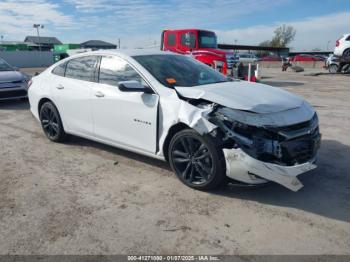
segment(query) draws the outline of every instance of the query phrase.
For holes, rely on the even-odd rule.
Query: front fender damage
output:
[[[184,101],[183,100],[180,106],[178,117],[179,121],[186,124],[190,127],[194,129],[199,133],[202,134],[209,133],[216,128],[217,128],[217,126],[209,121],[208,120],[208,114],[210,114],[211,113],[213,109],[213,105],[207,105],[201,108],[199,108]]]
[[[274,115],[253,114],[249,112],[231,109],[216,104],[203,101],[203,103],[191,103],[185,100],[181,100],[177,111],[178,115],[176,122],[181,122],[196,130],[198,133],[211,135],[223,150],[226,162],[226,175],[231,178],[238,181],[251,184],[261,184],[271,180],[293,191],[298,191],[303,186],[296,176],[316,168],[314,157],[307,161],[300,164],[296,163],[287,165],[276,162],[258,160],[256,156],[249,151],[252,148],[259,146],[259,150],[265,150],[267,154],[271,154],[276,158],[281,157],[281,151],[280,144],[273,140],[264,139],[257,142],[252,136],[247,136],[235,131],[228,123],[237,121],[233,117],[238,119],[243,122],[254,123],[260,128],[264,124],[270,124],[274,127],[279,124],[283,126],[296,123],[302,121],[309,119],[314,112],[308,106],[290,110],[290,112],[277,113]],[[164,143],[165,134],[160,138]],[[175,123],[168,123],[170,127]]]

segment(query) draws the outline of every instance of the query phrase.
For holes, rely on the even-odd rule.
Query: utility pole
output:
[[[40,24],[33,24],[33,27],[36,28],[37,32],[38,41],[39,47],[39,57],[41,64],[42,62],[42,56],[41,51],[42,51],[41,47],[40,36],[39,32],[39,28],[43,29],[44,27],[44,25]]]
[[[36,28],[37,32],[39,46],[39,50],[41,53],[41,46],[40,39],[39,28],[43,29],[44,27],[44,25],[40,24],[34,24],[33,27]]]
[[[121,42],[119,37],[118,40],[118,49],[121,49],[120,42]]]

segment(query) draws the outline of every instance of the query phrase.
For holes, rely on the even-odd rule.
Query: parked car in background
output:
[[[0,100],[5,100],[18,99],[27,98],[28,84],[29,77],[26,75],[20,72],[15,68],[10,65],[4,60],[0,58]]]
[[[320,58],[312,55],[302,54],[298,54],[300,55],[295,55],[294,57],[290,57],[289,60],[291,62],[299,62],[316,61],[324,61]]]
[[[279,56],[275,55],[271,55],[269,56],[265,56],[260,58],[260,61],[282,61],[282,58]]]
[[[350,56],[350,34],[344,34],[342,37],[337,40],[336,39],[336,43],[334,51],[334,55],[341,56],[346,56],[346,57]]]
[[[338,71],[339,63],[339,57],[334,55],[335,54],[331,54],[327,59],[325,62],[325,68],[329,70],[330,73],[336,73]]]
[[[322,61],[326,61],[328,58],[328,56],[324,55],[312,55],[315,57],[321,60]]]
[[[236,62],[251,63],[259,61],[259,59],[255,54],[247,53],[236,53],[233,58],[234,62]]]
[[[226,181],[227,177],[247,184],[261,184],[271,180],[297,192],[302,186],[297,176],[314,168],[321,137],[318,126],[318,117],[312,106],[300,97],[281,89],[262,84],[243,81],[232,81],[222,74],[191,57],[168,52],[147,50],[102,50],[72,56],[55,64],[33,79],[29,91],[30,111],[41,124],[43,131],[49,140],[56,142],[64,141],[66,134],[73,134],[156,158],[169,161],[172,168],[180,180],[189,187],[204,190],[215,188]]]

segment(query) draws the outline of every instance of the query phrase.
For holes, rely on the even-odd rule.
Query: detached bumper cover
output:
[[[253,184],[260,184],[269,181],[273,181],[284,186],[289,189],[295,192],[303,187],[302,183],[298,180],[297,176],[318,167],[314,164],[315,160],[310,161],[302,164],[291,166],[284,166],[260,161],[253,158],[240,149],[224,149],[224,153],[226,161],[226,175],[231,178],[243,182]]]

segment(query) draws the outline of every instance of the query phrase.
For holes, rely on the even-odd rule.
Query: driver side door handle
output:
[[[105,96],[104,93],[100,92],[102,91],[97,91],[95,94],[95,96],[101,98],[99,97],[104,97]]]

